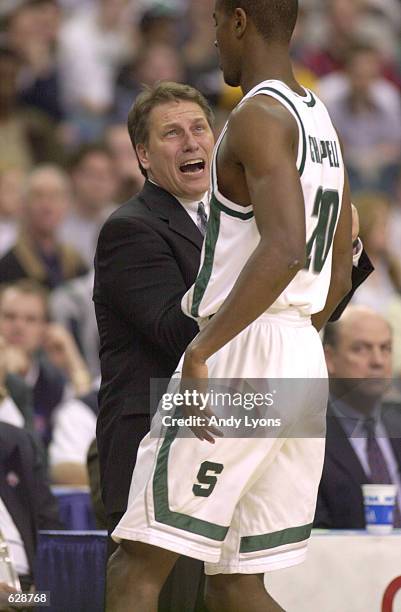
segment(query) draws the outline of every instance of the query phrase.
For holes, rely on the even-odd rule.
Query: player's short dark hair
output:
[[[128,130],[135,152],[137,144],[147,144],[149,139],[149,116],[153,108],[159,105],[171,102],[187,101],[197,103],[203,111],[210,126],[213,126],[213,112],[204,96],[196,89],[188,85],[165,81],[156,84],[152,87],[146,86],[136,99],[128,115]],[[143,176],[147,176],[145,169],[139,163]]]
[[[226,12],[231,13],[237,8],[242,8],[252,20],[262,36],[268,40],[280,40],[285,42],[289,42],[293,33],[297,19],[298,13],[298,0],[221,0],[221,5]]]

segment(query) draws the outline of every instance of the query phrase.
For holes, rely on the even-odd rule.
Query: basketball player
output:
[[[297,409],[307,407],[313,396],[313,380],[328,377],[318,331],[350,288],[352,259],[350,196],[339,141],[324,104],[311,92],[302,88],[293,77],[288,48],[297,17],[297,0],[217,0],[214,14],[217,40],[225,81],[231,86],[241,86],[245,95],[225,126],[215,148],[212,172],[211,210],[198,278],[182,302],[184,312],[198,321],[201,331],[190,344],[180,365],[183,382],[217,378],[311,378],[311,388],[296,397]],[[146,437],[141,445],[131,487],[128,510],[112,535],[122,544],[109,563],[107,611],[155,612],[159,591],[180,553],[204,560],[208,580],[206,598],[209,612],[256,612],[282,610],[265,590],[259,574],[303,562],[312,524],[324,453],[324,440],[292,437],[239,439],[220,438],[215,425],[207,422],[193,430],[193,437],[181,437],[178,427],[169,429],[164,438]],[[183,408],[186,415],[203,415],[194,404]]]

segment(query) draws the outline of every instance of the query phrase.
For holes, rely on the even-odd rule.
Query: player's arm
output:
[[[232,116],[224,145],[224,155],[242,167],[261,240],[246,264],[231,292],[217,313],[207,326],[187,348],[183,374],[189,378],[201,377],[201,366],[213,354],[231,340],[270,307],[305,264],[306,254],[306,240],[304,200],[298,171],[296,165],[296,154],[298,139],[298,128],[294,119],[280,104],[265,104],[266,98],[255,97],[242,107]]]
[[[352,213],[349,183],[346,171],[345,174],[344,190],[340,215],[333,243],[333,253],[330,286],[325,306],[322,311],[312,316],[312,323],[318,331],[326,324],[338,305],[352,289]]]

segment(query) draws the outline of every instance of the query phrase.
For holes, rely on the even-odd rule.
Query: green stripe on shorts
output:
[[[217,541],[222,542],[226,537],[229,527],[225,527],[170,510],[168,496],[168,461],[170,449],[172,443],[176,437],[179,429],[178,426],[168,430],[158,455],[153,481],[153,494],[155,519],[159,522],[178,529],[196,534]],[[180,469],[185,469],[185,466],[176,466]]]
[[[205,243],[205,254],[203,264],[195,283],[193,294],[193,301],[191,311],[191,315],[195,318],[199,316],[199,307],[205,292],[211,276],[213,267],[216,246],[220,228],[220,219],[221,215],[220,208],[216,205],[217,201],[214,195],[212,195],[210,206],[210,213]]]
[[[240,553],[249,553],[266,550],[285,545],[301,542],[308,539],[310,536],[313,524],[313,523],[303,526],[290,528],[268,534],[254,536],[242,537],[240,547]]]

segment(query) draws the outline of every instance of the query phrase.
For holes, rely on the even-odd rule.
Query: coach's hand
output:
[[[196,357],[196,353],[187,348],[184,359],[180,389],[182,394],[186,391],[195,392],[198,394],[206,394],[208,391],[208,368],[205,362]],[[223,432],[209,422],[210,418],[215,415],[208,406],[201,410],[199,406],[193,403],[188,403],[183,406],[183,416],[196,418],[202,424],[191,427],[192,432],[200,440],[205,440],[211,444],[215,444],[215,437],[223,437]]]

